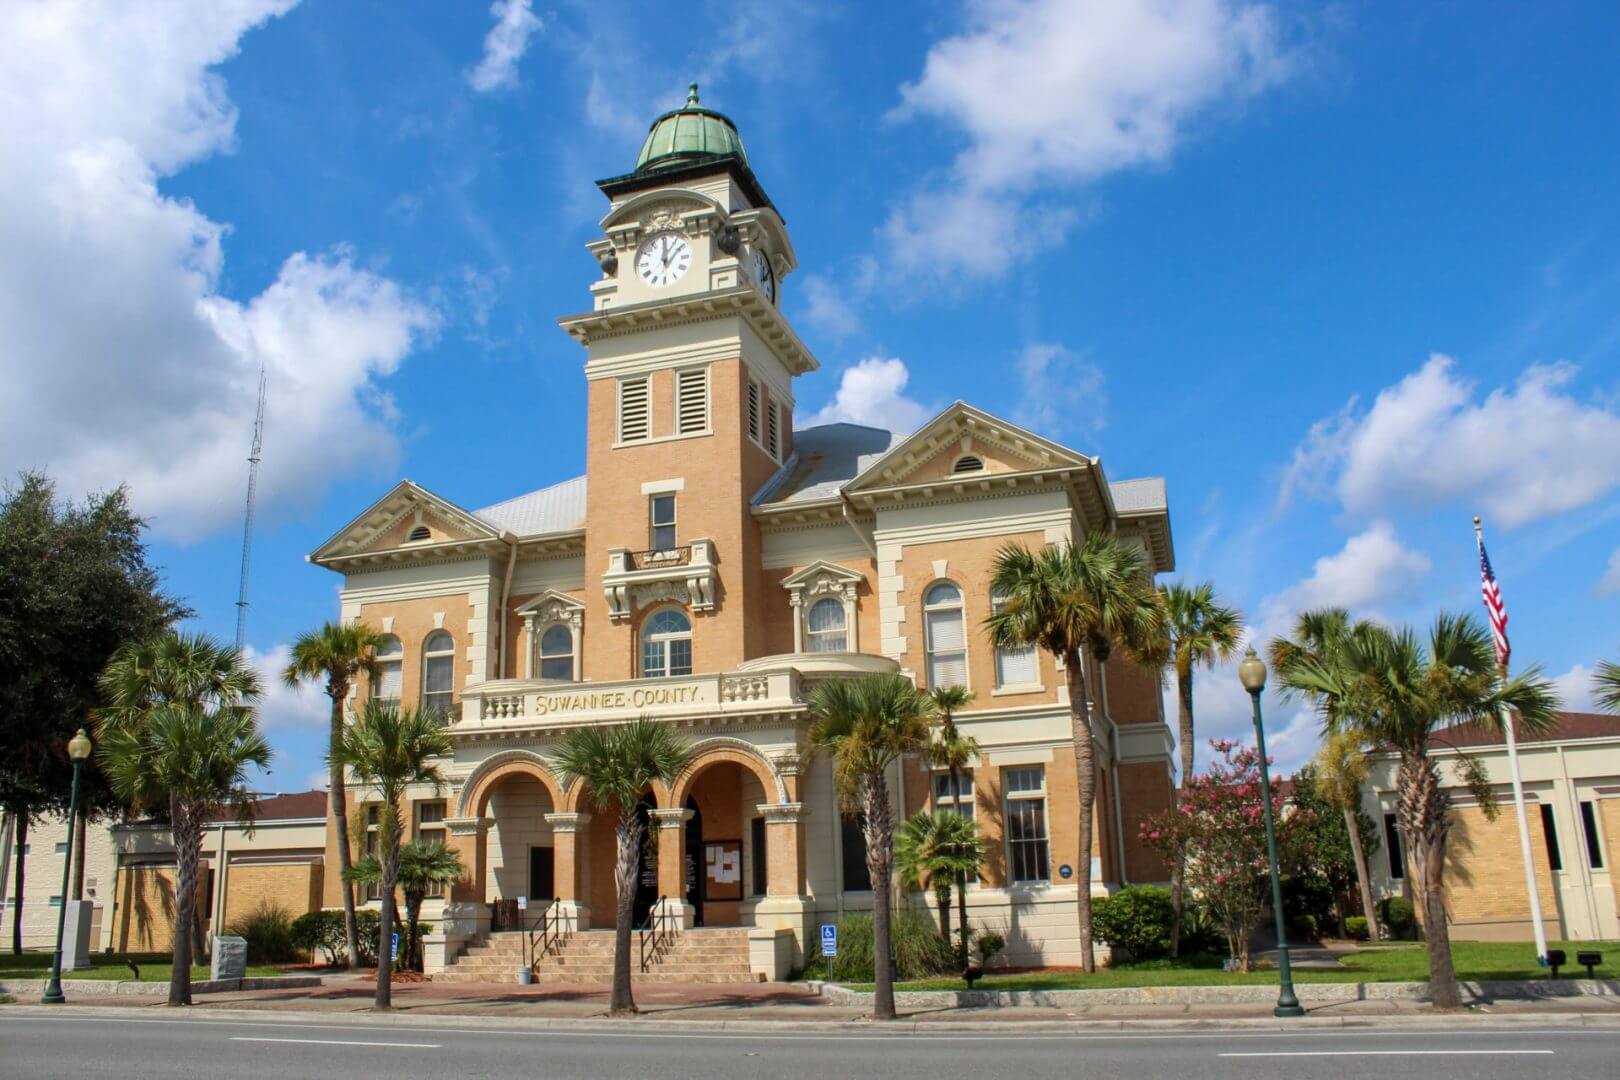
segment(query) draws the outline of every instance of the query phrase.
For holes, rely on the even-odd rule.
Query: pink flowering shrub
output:
[[[1140,840],[1165,855],[1168,861],[1183,860],[1185,885],[1226,935],[1230,955],[1245,970],[1251,969],[1249,938],[1267,912],[1269,876],[1263,813],[1265,797],[1271,798],[1280,865],[1285,873],[1299,861],[1309,813],[1292,808],[1285,814],[1277,780],[1269,793],[1263,793],[1259,757],[1254,749],[1223,739],[1209,741],[1220,757],[1204,773],[1189,778],[1172,807],[1141,821]]]

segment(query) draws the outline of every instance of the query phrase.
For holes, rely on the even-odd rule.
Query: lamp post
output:
[[[69,815],[67,821],[67,841],[54,956],[50,979],[42,1000],[42,1004],[60,1004],[65,1002],[60,979],[62,963],[64,931],[72,866],[75,829],[77,819],[80,779],[83,763],[91,753],[92,743],[82,727],[68,743],[68,749],[73,765]]]
[[[1279,998],[1273,1012],[1276,1017],[1303,1017],[1304,1013],[1295,993],[1292,980],[1289,948],[1286,938],[1272,807],[1272,802],[1260,700],[1265,685],[1267,672],[1265,665],[1251,645],[1239,666],[1240,681],[1251,698],[1262,785],[1263,808],[1277,940],[1279,979]]]

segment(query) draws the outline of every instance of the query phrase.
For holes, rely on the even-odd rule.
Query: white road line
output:
[[[232,1037],[230,1041],[258,1043],[280,1043],[322,1045],[378,1047],[413,1048],[440,1048],[441,1044],[431,1044],[396,1042],[283,1038],[261,1037]]]
[[[1547,1049],[1460,1049],[1456,1050],[1367,1050],[1345,1051],[1287,1051],[1265,1052],[1224,1052],[1218,1055],[1223,1058],[1337,1057],[1394,1056],[1501,1056],[1524,1055],[1554,1055],[1555,1051]]]

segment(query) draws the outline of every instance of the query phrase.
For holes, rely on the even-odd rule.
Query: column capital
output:
[[[695,816],[695,811],[687,808],[670,808],[666,809],[649,809],[648,816],[657,822],[659,828],[670,829],[681,827]]]
[[[803,820],[809,814],[809,810],[802,802],[759,804],[755,807],[768,823],[795,823]]]
[[[445,818],[445,824],[452,836],[470,836],[483,835],[494,823],[494,819],[489,817],[470,817],[466,818]]]
[[[543,815],[545,820],[557,832],[576,832],[583,828],[589,823],[591,816],[587,813],[550,813]]]

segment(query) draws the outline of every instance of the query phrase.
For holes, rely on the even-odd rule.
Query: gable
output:
[[[1067,467],[1089,467],[1096,464],[1093,459],[960,401],[956,403],[884,454],[846,487],[848,492],[926,482],[956,475],[955,466],[963,457],[971,455],[983,463],[984,469],[969,474],[1024,472]]]
[[[321,545],[310,557],[311,562],[324,563],[335,559],[386,552],[437,548],[441,545],[475,543],[497,539],[497,532],[468,512],[406,479],[401,482]],[[425,539],[411,539],[424,526],[429,533]]]

